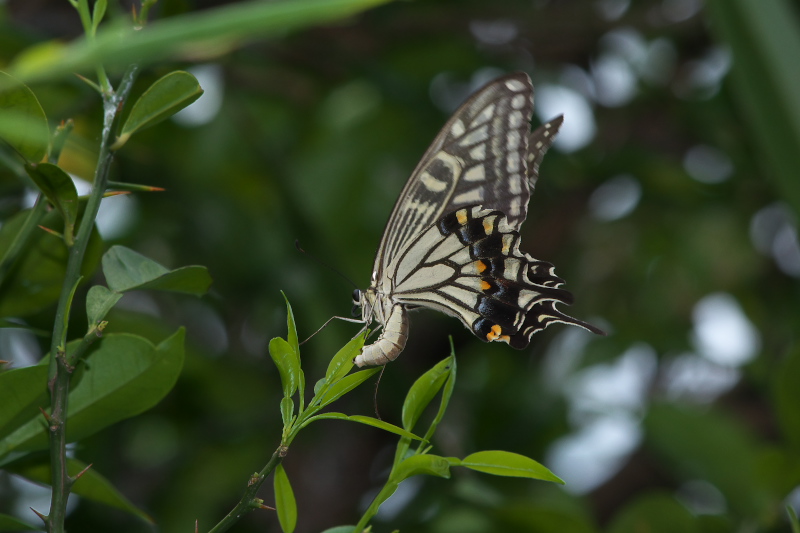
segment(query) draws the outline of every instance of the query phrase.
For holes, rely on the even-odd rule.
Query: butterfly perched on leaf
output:
[[[553,265],[519,251],[519,230],[526,217],[529,199],[538,177],[538,167],[564,119],[560,116],[530,132],[529,122],[533,109],[533,87],[527,74],[519,72],[496,79],[477,91],[455,112],[435,138],[404,187],[391,214],[378,248],[369,289],[354,291],[354,303],[366,325],[376,320],[381,328],[377,341],[365,346],[354,362],[359,366],[387,364],[403,351],[409,334],[408,309],[419,307],[431,308],[456,317],[482,341],[502,341],[519,350],[527,346],[533,334],[556,322],[579,326],[597,334],[604,334],[598,328],[556,310],[556,303],[571,304],[573,299],[555,274]]]

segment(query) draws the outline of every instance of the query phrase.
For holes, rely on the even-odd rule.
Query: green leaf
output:
[[[284,397],[291,397],[298,390],[300,365],[295,353],[287,341],[281,338],[277,337],[271,340],[269,344],[269,353],[275,364],[278,369],[284,393]]]
[[[397,483],[415,475],[431,475],[446,478],[450,478],[450,464],[447,459],[436,455],[420,454],[413,455],[402,461],[392,473],[392,481]]]
[[[150,524],[154,524],[153,519],[146,513],[137,507],[121,493],[103,476],[93,468],[89,468],[76,482],[72,487],[71,492],[87,499],[119,509],[131,514]],[[51,479],[51,468],[48,453],[41,453],[32,455],[10,464],[4,468],[8,471],[40,484],[50,485]],[[72,458],[67,458],[67,471],[70,476],[75,476],[86,468],[86,463]]]
[[[548,469],[534,460],[519,454],[505,451],[482,451],[471,454],[462,460],[460,465],[470,469],[494,475],[510,477],[521,477],[549,481],[564,484],[562,480],[556,476]]]
[[[192,294],[198,296],[204,295],[211,283],[211,279],[206,268],[201,266],[190,266],[169,270],[156,262],[138,253],[123,246],[115,245],[105,253],[102,260],[103,270],[109,288],[118,292],[123,292],[136,289],[150,289],[171,291]]]
[[[325,407],[349,392],[358,386],[373,375],[380,371],[380,366],[359,371],[349,375],[331,385],[319,399],[319,408]]]
[[[643,531],[650,533],[698,533],[702,531],[696,519],[688,509],[671,495],[660,492],[641,496],[621,509],[615,516],[608,529],[608,533],[637,533]]]
[[[316,420],[327,419],[345,420],[357,422],[371,426],[405,437],[417,440],[421,440],[421,438],[399,427],[375,418],[361,415],[348,415],[341,413],[324,413],[313,417],[304,422],[304,426]]]
[[[45,114],[38,100],[32,91],[20,81],[0,70],[0,137],[10,145],[27,160],[34,163],[42,160],[46,156],[49,140],[49,128]]]
[[[184,342],[185,332],[183,328],[156,346],[146,339],[130,334],[111,334],[104,337],[87,357],[82,378],[69,394],[67,433],[70,442],[78,441],[116,422],[136,415],[154,406],[173,388],[182,368],[184,357]],[[42,420],[34,419],[22,426],[0,442],[0,458],[13,451],[34,451],[48,448],[47,430]]]
[[[334,383],[348,374],[353,367],[353,361],[363,347],[365,340],[365,335],[361,335],[351,340],[341,349],[337,353],[331,360],[326,371],[325,377],[326,383]]]
[[[282,465],[278,464],[275,470],[274,477],[274,486],[276,509],[281,528],[284,533],[292,533],[296,527],[297,515],[297,510],[295,498],[288,478]]]
[[[439,363],[416,380],[410,389],[405,399],[402,411],[402,421],[403,427],[407,430],[412,430],[425,409],[441,388],[450,374],[455,358],[450,356]]]
[[[170,117],[199,98],[204,93],[196,78],[190,73],[183,71],[174,71],[164,76],[152,84],[139,98],[134,104],[117,140],[114,145],[113,149],[117,149],[124,145],[133,133],[154,125]]]
[[[294,412],[294,403],[291,397],[285,396],[280,403],[280,409],[284,428],[288,427],[291,424]]]
[[[774,183],[781,194],[793,207],[795,213],[800,213],[800,182],[797,178],[797,170],[800,164],[800,103],[797,97],[800,92],[800,77],[796,61],[800,54],[800,29],[795,4],[786,0],[713,0],[708,2],[707,8],[712,28],[730,48],[733,58],[730,78],[734,92],[761,155],[757,157],[770,165]]]
[[[800,522],[796,513],[793,507],[786,505],[786,509],[792,529],[792,533],[800,533]]]
[[[109,290],[106,286],[97,285],[90,288],[87,295],[87,301],[86,306],[88,322],[90,327],[97,324],[104,319],[106,315],[110,310],[119,300],[123,294]]]
[[[292,308],[285,294],[281,293],[284,297],[287,307],[287,341],[292,350],[294,351],[299,363],[300,357],[299,341],[298,337],[295,320]]]
[[[47,388],[47,379],[48,371],[47,366],[39,365],[8,370],[0,373],[0,425],[0,439],[12,432],[25,423],[37,417],[44,420],[38,408],[49,405],[49,396]]]
[[[33,232],[24,252],[17,260],[14,267],[8,272],[0,298],[0,316],[9,316],[22,317],[36,313],[54,304],[60,296],[68,257],[68,249],[62,239],[38,229]],[[4,256],[6,251],[24,224],[30,209],[16,214],[0,227],[0,257]],[[81,275],[87,280],[93,274],[101,257],[103,243],[94,227],[90,239],[81,269]],[[40,222],[43,226],[60,231],[63,225],[63,219],[54,211],[47,214]]]
[[[0,531],[41,531],[43,527],[38,527],[34,526],[8,515],[0,514]]]
[[[324,530],[322,533],[354,533],[355,525],[346,525],[344,526],[338,526]]]
[[[83,38],[63,47],[50,47],[46,54],[19,58],[14,62],[14,74],[27,81],[69,76],[72,72],[89,71],[98,64],[124,66],[134,62],[143,66],[158,59],[173,56],[192,57],[195,62],[199,50],[207,49],[216,55],[222,50],[238,45],[253,37],[264,39],[271,36],[283,35],[287,31],[346,18],[369,8],[385,3],[389,0],[281,0],[277,1],[237,3],[180,17],[165,18],[148,24],[143,29],[134,29],[130,23],[108,24],[101,28],[94,39]]]
[[[93,31],[95,34],[105,14],[107,7],[107,0],[97,0],[94,5],[92,15],[92,25]]]
[[[79,209],[78,196],[73,180],[59,166],[48,163],[25,164],[25,170],[37,186],[59,213],[64,221],[64,233],[67,244],[71,245]]]

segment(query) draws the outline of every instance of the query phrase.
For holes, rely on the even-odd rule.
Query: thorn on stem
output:
[[[93,463],[90,464],[86,466],[86,467],[73,477],[71,478],[73,483],[76,481],[86,473],[93,465]]]
[[[38,227],[48,233],[61,239],[64,237],[62,233],[56,231],[41,225],[38,225]]]
[[[266,505],[262,503],[261,503],[258,508],[260,509],[267,510],[276,511],[276,509],[272,507]]]
[[[29,507],[33,513],[35,513],[46,525],[48,522],[48,517],[39,512],[32,507]]]
[[[49,425],[51,418],[49,414],[41,407],[39,407],[39,409],[42,414],[45,418]]]

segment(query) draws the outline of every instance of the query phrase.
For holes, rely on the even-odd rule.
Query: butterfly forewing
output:
[[[533,107],[533,90],[528,76],[522,73],[515,73],[496,80],[468,99],[454,114],[438,134],[426,152],[401,193],[388,222],[376,259],[374,271],[379,274],[401,250],[425,227],[432,224],[444,214],[468,205],[481,205],[504,211],[510,226],[517,229],[525,219],[530,195],[527,166],[529,122]]]

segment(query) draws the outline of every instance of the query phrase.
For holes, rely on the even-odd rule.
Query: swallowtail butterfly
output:
[[[403,351],[409,332],[408,309],[426,306],[456,317],[482,341],[502,341],[519,350],[527,346],[533,334],[556,322],[575,325],[602,335],[602,330],[566,315],[555,308],[556,303],[572,304],[572,294],[559,287],[565,282],[555,275],[553,265],[519,251],[519,230],[526,217],[529,198],[538,177],[538,167],[564,119],[560,116],[531,132],[529,122],[533,108],[533,87],[527,74],[518,72],[496,79],[472,95],[446,123],[423,156],[397,200],[386,227],[376,257],[369,289],[354,291],[354,315],[360,306],[363,323],[378,322],[382,329],[377,341],[364,347],[354,361],[358,366],[387,364]]]

